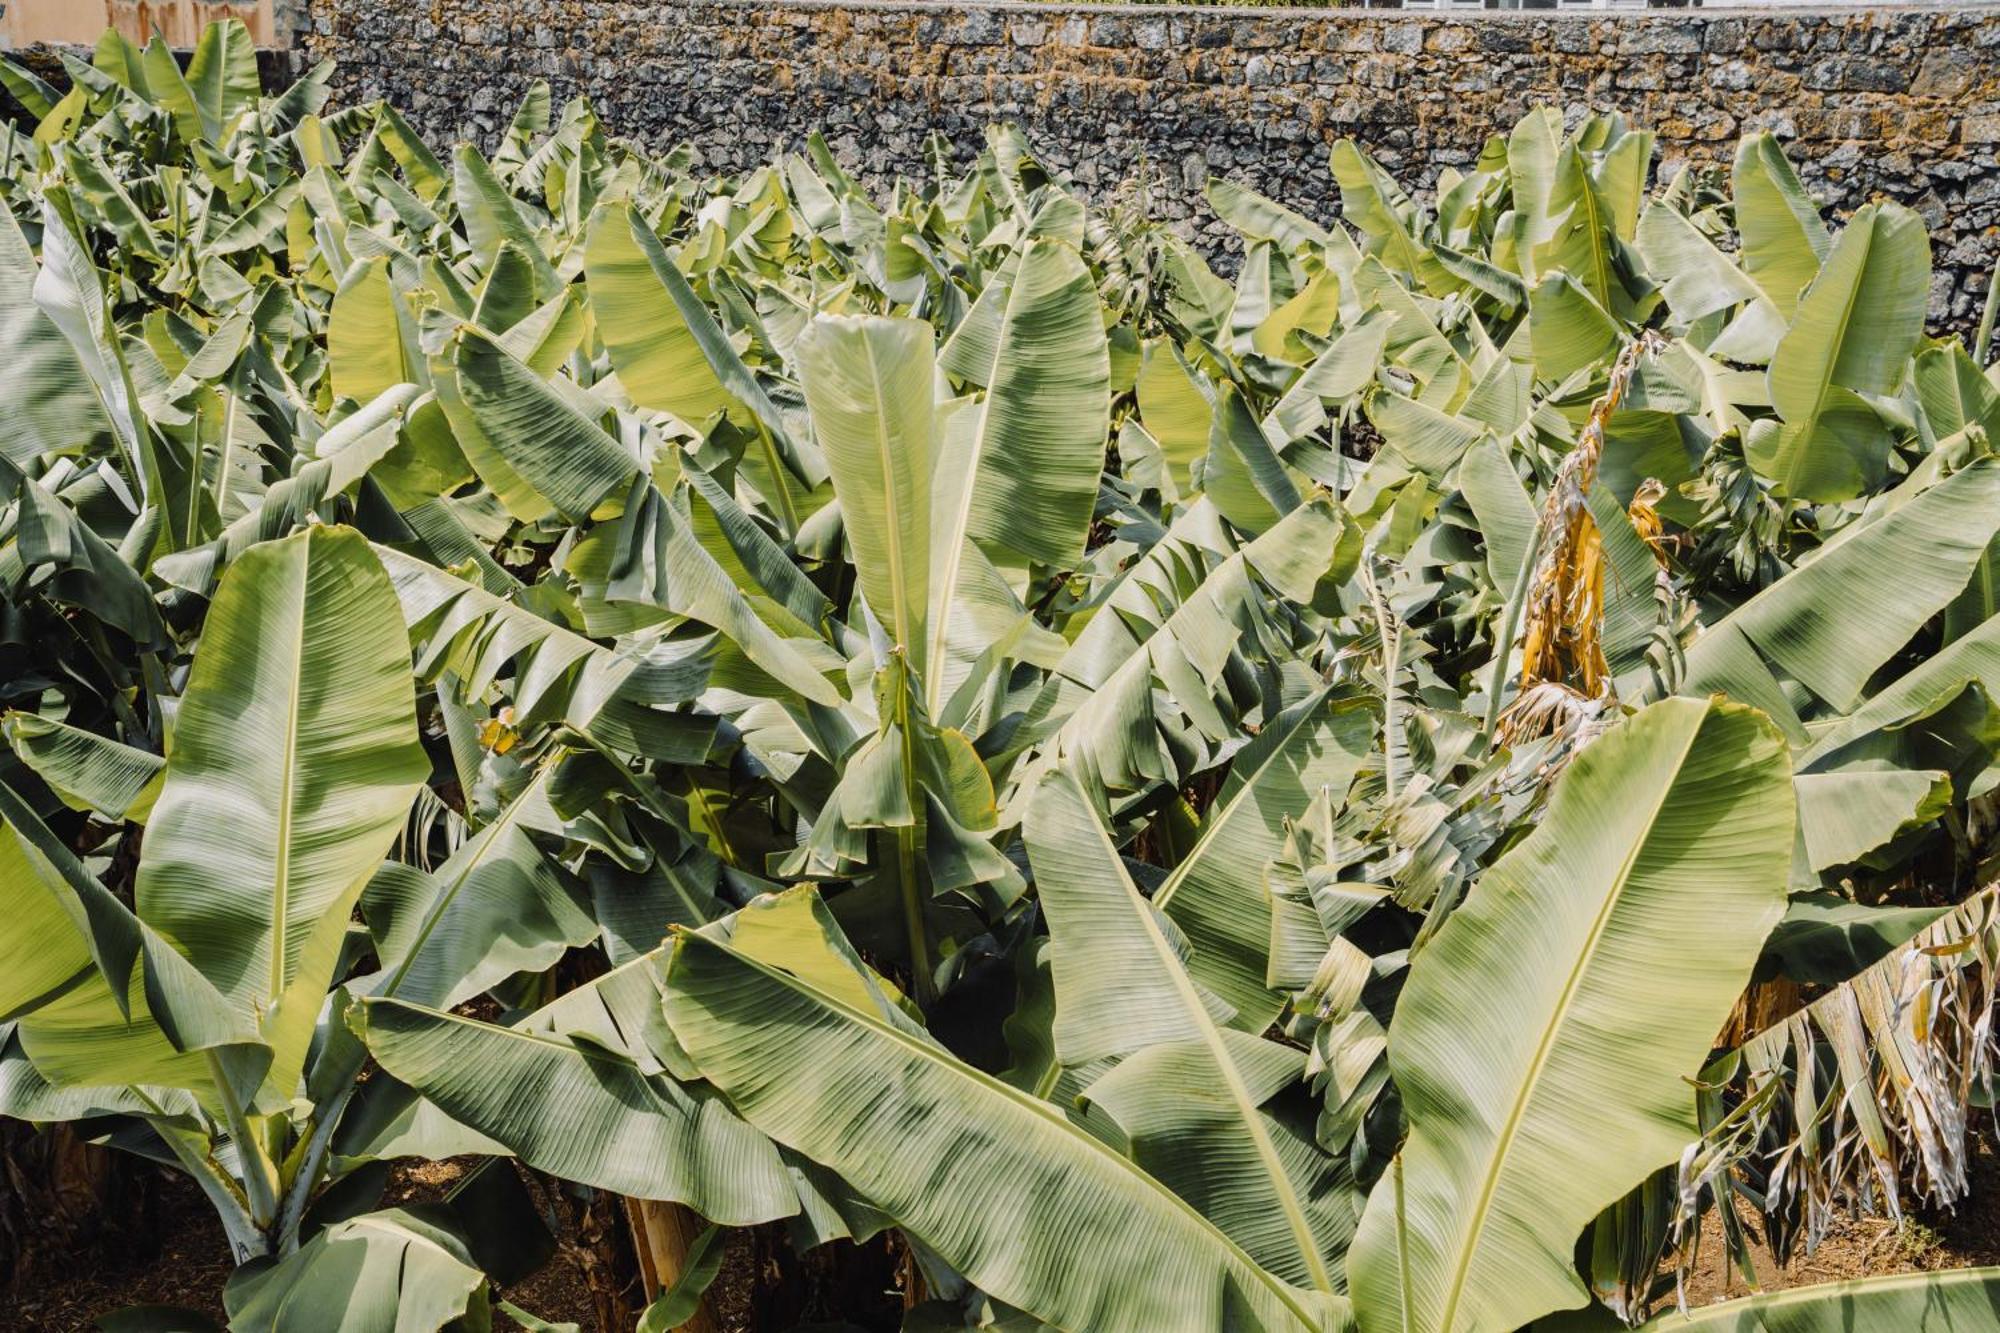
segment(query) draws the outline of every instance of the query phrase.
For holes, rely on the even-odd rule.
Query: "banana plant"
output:
[[[395,873],[393,891],[376,883],[385,856],[402,835],[431,764],[419,741],[407,636],[391,582],[362,536],[348,529],[320,526],[249,550],[222,579],[174,717],[171,752],[163,764],[129,748],[22,746],[41,772],[85,774],[64,789],[108,790],[86,775],[110,762],[145,778],[146,803],[94,796],[120,816],[145,822],[133,907],[109,897],[18,794],[5,794],[15,908],[40,925],[10,939],[9,967],[25,973],[8,1006],[13,1043],[29,1080],[8,1100],[12,1112],[46,1119],[107,1112],[135,1115],[206,1187],[241,1258],[294,1251],[327,1163],[326,1147],[360,1071],[356,1045],[327,1009],[358,908],[369,897],[386,974],[362,987],[446,1002],[477,991],[593,931],[559,872],[507,818],[486,827],[432,874]],[[50,734],[17,715],[17,734]]]
[[[340,1217],[394,1154],[496,1156],[733,1228],[781,1222],[794,1245],[895,1234],[913,1326],[1502,1330],[1654,1316],[1709,1215],[1744,1263],[1745,1211],[1789,1255],[1842,1206],[1954,1199],[1993,993],[1982,887],[1995,830],[1995,372],[1923,324],[1930,255],[1915,215],[1883,203],[1830,226],[1770,135],[1747,135],[1729,164],[1652,180],[1653,136],[1620,117],[1534,110],[1416,194],[1350,141],[1333,148],[1340,221],[1218,179],[1207,201],[1242,246],[1230,276],[1150,214],[1144,183],[1088,198],[1004,126],[965,163],[937,139],[927,176],[870,191],[818,136],[746,174],[708,179],[537,88],[490,144],[430,145],[388,104],[329,108],[325,70],[264,94],[241,25],[216,25],[188,63],[110,34],[59,88],[0,61],[26,122],[0,144],[0,320],[13,335],[0,437],[0,882],[22,927],[0,945],[0,1112],[39,1121],[96,1117],[203,1183],[246,1266],[227,1299],[236,1327],[281,1327],[332,1289],[407,1327],[480,1326],[495,1303],[454,1220],[423,1210]],[[1928,1318],[1977,1329],[1994,1279],[1975,1272],[1689,1311],[1683,1323],[1804,1328]],[[666,1320],[709,1278],[721,1231],[655,1307]],[[1935,992],[1950,1021],[1916,1026],[1897,1005]],[[1842,1114],[1780,1130],[1833,1095]]]

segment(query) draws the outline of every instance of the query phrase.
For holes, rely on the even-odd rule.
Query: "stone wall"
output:
[[[1020,122],[1043,157],[1092,190],[1107,190],[1147,162],[1160,181],[1160,207],[1220,251],[1228,242],[1199,199],[1211,174],[1238,179],[1324,220],[1338,209],[1326,151],[1336,137],[1354,135],[1406,183],[1427,186],[1441,165],[1470,163],[1483,139],[1536,103],[1621,111],[1659,131],[1662,170],[1728,155],[1741,132],[1768,127],[1785,141],[1811,187],[1838,213],[1885,195],[1917,207],[1933,231],[1939,270],[1934,313],[1959,326],[1975,318],[2000,241],[2000,5],[1622,13],[1445,13],[830,0],[311,0],[310,52],[340,59],[339,98],[389,97],[431,136],[491,141],[532,79],[547,78],[559,97],[587,93],[612,129],[663,146],[687,139],[713,170],[744,168],[822,128],[842,159],[871,177],[922,172],[924,135],[937,128],[970,153],[991,120]]]

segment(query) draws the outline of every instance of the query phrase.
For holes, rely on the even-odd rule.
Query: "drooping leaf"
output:
[[[1983,1333],[2000,1328],[2000,1269],[1972,1268],[1961,1270],[1880,1275],[1840,1282],[1811,1284],[1663,1315],[1643,1325],[1644,1333],[1836,1333]],[[1555,1324],[1552,1333],[1571,1325]],[[1576,1331],[1588,1326],[1577,1320]]]
[[[477,330],[465,330],[453,364],[456,393],[483,440],[505,465],[505,473],[494,474],[469,438],[461,437],[469,459],[517,515],[533,518],[550,507],[573,521],[588,518],[604,501],[620,493],[640,471],[638,461],[538,373]],[[441,386],[440,396],[450,414],[454,403]]]
[[[2000,466],[1982,459],[1873,522],[1849,530],[1811,561],[1708,627],[1689,650],[1684,693],[1722,690],[1761,706],[1773,699],[1781,725],[1791,707],[1775,696],[1768,670],[1783,671],[1839,713],[1852,710],[1871,676],[1964,586],[2000,522]]]
[[[598,929],[580,902],[581,890],[562,866],[539,849],[522,825],[534,806],[545,800],[544,777],[535,780],[428,876],[403,866],[378,875],[363,900],[382,970],[363,990],[437,1008],[452,1008],[518,972],[539,973],[554,965],[569,949],[590,943]]]
[[[1413,1128],[1400,1158],[1372,1193],[1350,1256],[1349,1275],[1364,1333],[1418,1326],[1444,1333],[1500,1332],[1588,1299],[1570,1257],[1584,1224],[1656,1168],[1673,1161],[1696,1134],[1691,1079],[1752,971],[1758,946],[1781,912],[1795,816],[1784,743],[1751,709],[1713,701],[1671,700],[1652,706],[1579,753],[1561,779],[1546,820],[1486,873],[1414,962],[1389,1032],[1390,1064]]]
[[[1887,842],[1905,828],[1929,821],[1950,805],[1950,779],[1944,773],[1901,769],[1888,771],[1839,771],[1800,773],[1795,780],[1802,837],[1810,867],[1817,872],[1855,861]]]
[[[0,418],[0,456],[18,467],[28,467],[43,453],[95,451],[115,440],[118,428],[74,347],[37,303],[35,292],[39,270],[33,253],[11,211],[0,219],[0,335],[11,350],[0,378],[14,407]]]
[[[503,1027],[382,998],[365,1002],[365,1035],[370,1050],[385,1068],[459,1121],[504,1144],[531,1167],[627,1195],[685,1203],[705,1216],[733,1225],[751,1225],[797,1212],[797,1196],[776,1149],[710,1092],[684,1087],[650,1059],[650,1071],[633,1056],[584,1029],[572,1040],[564,1028],[581,1022],[585,1008],[623,1000],[619,987],[630,988],[657,1008],[659,997],[649,956],[628,965],[585,991],[572,992],[521,1027]]]
[[[637,403],[671,412],[697,427],[717,412],[742,408],[714,373],[696,336],[663,282],[672,262],[636,211],[608,206],[593,216],[588,233],[586,267],[592,309],[622,385]]]
[[[159,788],[164,760],[158,755],[40,716],[16,712],[0,718],[0,729],[15,752],[70,808],[94,811],[109,819],[145,823]]]
[[[1738,147],[1732,175],[1732,191],[1745,271],[1787,321],[1793,317],[1802,292],[1814,279],[1829,248],[1829,237],[1816,208],[1771,133],[1758,131],[1744,137]]]
[[[1259,1263],[1293,1282],[1331,1292],[1340,1288],[1333,1258],[1346,1248],[1356,1204],[1344,1195],[1341,1164],[1298,1141],[1261,1110],[1264,1101],[1299,1072],[1297,1054],[1224,1029],[1187,967],[1187,944],[1134,885],[1083,791],[1065,774],[1046,779],[1031,799],[1024,835],[1050,931],[1056,1000],[1056,1055],[1068,1066],[1157,1052],[1140,1073],[1129,1059],[1088,1092],[1131,1132],[1158,1136],[1153,1150],[1166,1157],[1201,1151],[1205,1172],[1180,1192]],[[1161,1098],[1187,1115],[1185,1122],[1159,1104]],[[1229,1187],[1209,1187],[1210,1173]]]
[[[1193,1209],[1044,1103],[963,1064],[932,1044],[771,967],[697,935],[679,936],[667,971],[666,1017],[691,1058],[754,1126],[834,1170],[980,1288],[1051,1323],[1116,1333],[1172,1327],[1195,1333],[1240,1326],[1308,1330],[1337,1324],[1345,1306],[1331,1297],[1318,1302],[1261,1270]],[[967,1196],[987,1201],[980,1209],[961,1207]]]
[[[482,1333],[492,1328],[486,1275],[476,1267],[464,1243],[434,1211],[394,1208],[336,1223],[272,1267],[240,1277],[228,1290],[231,1333],[290,1333],[294,1330],[394,1329],[401,1333],[434,1333],[447,1328]]]

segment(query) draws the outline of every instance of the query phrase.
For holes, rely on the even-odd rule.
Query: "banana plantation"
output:
[[[331,106],[325,67],[273,93],[235,22],[210,27],[190,60],[110,34],[57,85],[0,63],[19,114],[0,138],[0,1128],[13,1142],[60,1134],[194,1182],[230,1253],[205,1308],[90,1309],[107,1330],[291,1333],[579,1328],[518,1285],[554,1197],[593,1201],[636,1266],[623,1327],[718,1329],[716,1277],[873,1259],[871,1299],[797,1327],[1133,1333],[1887,1333],[2000,1331],[2000,1270],[1962,1267],[1791,1285],[1783,1272],[1856,1214],[1907,1226],[1967,1203],[1991,1141],[2000,897],[2000,374],[1989,343],[1926,328],[1932,257],[1923,220],[1892,202],[1825,217],[1769,134],[1670,175],[1644,126],[1535,109],[1419,194],[1347,140],[1332,148],[1338,200],[1270,200],[1218,179],[1207,202],[1241,239],[1225,264],[1150,218],[1145,180],[1087,200],[1004,126],[979,145],[936,143],[923,179],[859,180],[817,139],[747,175],[716,180],[536,88],[489,150],[424,142],[390,105]],[[455,1161],[478,1186],[438,1202],[387,1188],[414,1163]],[[1696,1299],[1694,1268],[1735,1272],[1734,1299]]]

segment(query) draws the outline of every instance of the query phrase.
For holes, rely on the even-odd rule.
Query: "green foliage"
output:
[[[227,1297],[233,1329],[298,1329],[345,1301],[352,1327],[488,1327],[487,1248],[447,1212],[366,1211],[383,1158],[505,1153],[584,1187],[685,1204],[715,1225],[645,1327],[684,1320],[721,1263],[723,1228],[784,1221],[796,1246],[899,1231],[931,1295],[911,1325],[1488,1333],[1653,1316],[1706,1213],[1746,1263],[1745,1213],[1781,1255],[1814,1240],[1834,1206],[1962,1197],[1968,1108],[1988,1076],[2000,908],[1984,893],[1997,745],[2000,372],[1922,331],[1930,255],[1917,217],[1885,202],[1830,230],[1769,136],[1745,139],[1731,173],[1652,182],[1650,133],[1536,110],[1420,203],[1352,142],[1333,150],[1343,223],[1329,227],[1224,181],[1210,195],[1243,251],[1229,281],[1122,192],[1090,205],[1005,128],[968,164],[871,194],[818,141],[739,178],[705,179],[535,91],[493,152],[433,150],[386,104],[327,110],[323,72],[264,96],[240,25],[217,25],[187,66],[109,35],[64,94],[6,68],[33,122],[0,140],[0,392],[0,908],[0,1114],[93,1121],[201,1182],[245,1264]],[[1992,1329],[2000,1276],[1972,1272],[1765,1297],[1655,1327]],[[1821,997],[1761,1032],[1729,1020],[1798,985]]]

